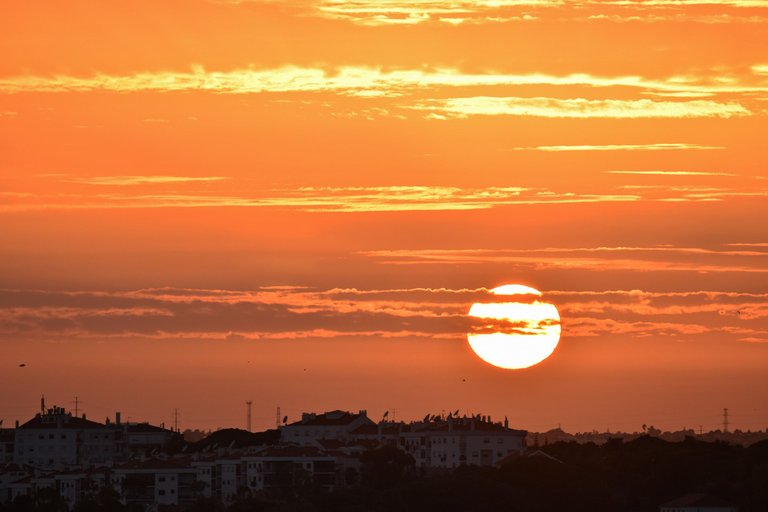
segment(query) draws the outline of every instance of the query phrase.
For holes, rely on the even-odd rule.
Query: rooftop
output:
[[[343,426],[351,424],[359,418],[363,417],[367,419],[367,415],[366,411],[360,411],[356,414],[347,411],[335,410],[323,414],[305,413],[302,416],[302,420],[288,425],[289,426]]]

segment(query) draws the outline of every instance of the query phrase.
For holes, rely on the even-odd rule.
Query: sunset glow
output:
[[[6,426],[35,412],[42,393],[62,406],[78,397],[89,417],[102,418],[120,409],[125,417],[166,424],[177,407],[186,427],[243,426],[243,402],[254,403],[254,428],[274,427],[276,407],[293,420],[306,411],[367,409],[373,417],[393,408],[403,420],[457,408],[513,420],[514,428],[544,431],[560,424],[569,429],[718,427],[722,408],[730,407],[734,429],[768,428],[768,126],[768,0],[67,0],[5,0],[0,20],[0,417]]]

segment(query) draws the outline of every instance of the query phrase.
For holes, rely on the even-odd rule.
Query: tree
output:
[[[415,466],[415,460],[411,455],[393,446],[387,446],[366,452],[361,456],[362,470],[362,484],[377,488],[390,487],[402,481],[404,477],[407,473],[412,471]]]

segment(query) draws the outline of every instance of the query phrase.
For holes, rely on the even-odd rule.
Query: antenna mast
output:
[[[247,409],[247,431],[250,432],[252,431],[252,402],[253,401],[250,400],[246,401]]]
[[[724,408],[723,411],[723,423],[724,431],[725,433],[729,432],[729,415],[728,408]]]
[[[279,429],[280,425],[281,414],[281,410],[280,406],[277,406],[276,411],[276,428]]]

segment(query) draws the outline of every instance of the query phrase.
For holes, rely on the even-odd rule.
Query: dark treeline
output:
[[[462,467],[445,473],[424,475],[413,467],[413,458],[395,448],[383,448],[363,454],[361,474],[347,475],[347,481],[353,485],[329,493],[320,492],[309,483],[288,479],[284,488],[269,495],[250,495],[245,491],[239,501],[227,508],[210,500],[202,499],[187,509],[192,512],[254,512],[361,512],[418,511],[465,512],[474,511],[577,512],[658,511],[660,504],[692,492],[708,493],[732,502],[742,512],[768,512],[768,440],[746,447],[718,442],[705,442],[690,438],[680,442],[668,442],[648,435],[628,442],[615,439],[603,444],[564,442],[553,443],[527,455],[509,460],[499,468],[483,467]],[[21,511],[59,511],[62,504],[53,496],[45,495],[42,500],[28,499],[0,508],[0,512]],[[104,511],[127,512],[109,491],[76,506],[76,512]]]

